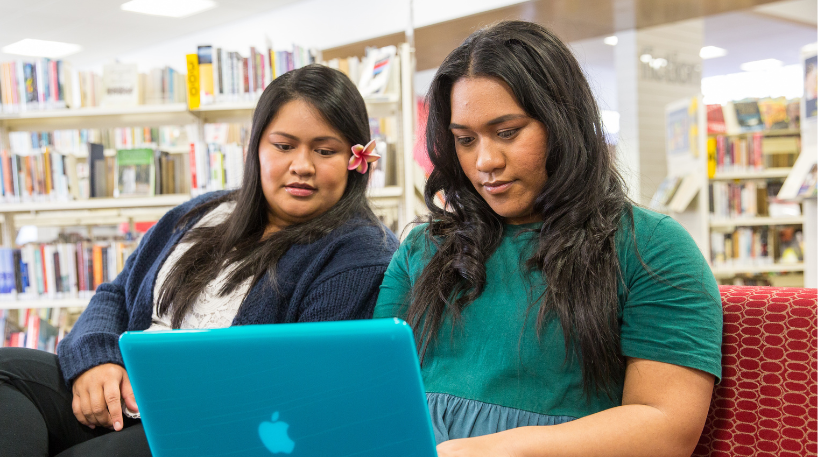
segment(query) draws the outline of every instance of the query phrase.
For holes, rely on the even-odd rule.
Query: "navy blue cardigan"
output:
[[[395,235],[385,228],[350,222],[310,245],[293,245],[277,264],[278,293],[274,292],[265,277],[250,290],[231,325],[267,324],[371,318],[385,270],[399,244]],[[171,210],[146,233],[138,247],[128,258],[121,273],[110,283],[101,284],[71,331],[58,345],[57,351],[64,378],[69,385],[83,372],[100,364],[115,363],[124,366],[117,341],[124,331],[146,330],[152,323],[154,283],[159,270],[173,248],[202,215],[191,220],[183,230],[175,228],[179,219],[196,205],[225,194],[219,191],[198,197]]]

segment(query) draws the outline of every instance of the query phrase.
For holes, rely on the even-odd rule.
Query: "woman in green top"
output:
[[[425,199],[431,214],[427,223],[414,229],[394,256],[381,287],[374,317],[401,317],[414,327],[439,456],[690,456],[701,434],[715,380],[720,376],[722,314],[717,284],[697,247],[685,230],[671,219],[637,207],[628,200],[604,136],[597,106],[575,57],[549,30],[529,22],[505,22],[476,32],[446,58],[433,80],[428,99],[427,148],[435,168],[426,184]],[[434,205],[434,196],[443,193],[445,210]]]

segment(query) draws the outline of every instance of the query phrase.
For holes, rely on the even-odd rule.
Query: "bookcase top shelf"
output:
[[[710,223],[711,228],[724,228],[750,226],[762,226],[785,225],[792,225],[803,224],[804,220],[804,216],[789,216],[787,217],[767,217],[735,218],[724,220],[711,220]]]
[[[144,116],[157,115],[163,115],[163,122],[172,122],[174,119],[167,119],[167,115],[175,115],[184,116],[177,121],[181,123],[196,121],[191,116],[203,117],[207,119],[214,119],[223,114],[248,116],[254,110],[257,104],[257,100],[202,105],[199,109],[191,110],[183,103],[142,105],[117,107],[92,107],[46,110],[35,110],[16,113],[0,113],[0,123],[13,128],[19,127],[30,128],[34,122],[48,124],[56,122],[93,122],[97,119],[116,117],[127,123],[130,118],[143,118],[131,120],[136,123],[145,123]],[[385,94],[365,98],[368,110],[374,112],[395,111],[399,109],[400,99],[398,94]]]
[[[792,170],[791,166],[783,168],[771,168],[760,170],[737,172],[727,172],[717,173],[710,181],[727,180],[742,180],[763,179],[786,178]]]
[[[718,278],[727,278],[742,274],[757,274],[772,273],[795,272],[800,272],[804,271],[804,263],[794,263],[792,264],[779,264],[757,265],[726,267],[714,267],[713,270],[714,276]]]

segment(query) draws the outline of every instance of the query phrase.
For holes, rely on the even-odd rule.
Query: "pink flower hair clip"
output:
[[[375,162],[382,157],[375,152],[376,141],[372,140],[364,146],[357,144],[351,148],[353,155],[350,159],[348,166],[348,170],[355,170],[362,174],[366,173],[368,169],[368,164]]]

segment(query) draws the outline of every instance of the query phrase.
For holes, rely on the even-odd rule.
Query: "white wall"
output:
[[[241,20],[191,34],[154,46],[120,55],[118,61],[138,64],[140,71],[168,65],[183,72],[185,66],[185,55],[196,51],[198,45],[212,45],[246,54],[251,46],[266,48],[266,39],[270,39],[277,50],[290,49],[293,44],[318,49],[325,49],[406,30],[409,20],[409,0],[307,0],[278,8],[252,18]],[[525,0],[414,0],[414,24],[418,27],[519,3]],[[80,69],[94,69],[98,71],[105,62],[98,62]]]

